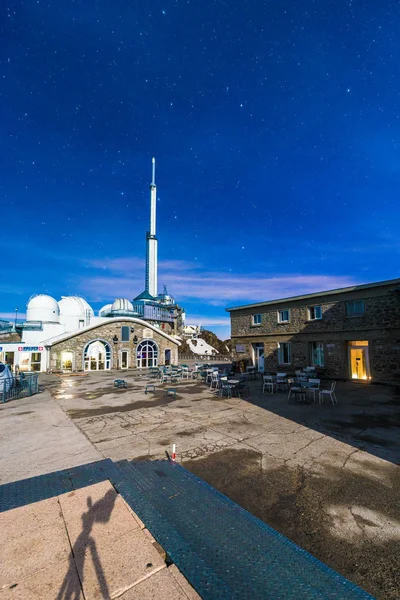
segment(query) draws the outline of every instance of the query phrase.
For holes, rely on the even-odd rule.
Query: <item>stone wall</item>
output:
[[[322,342],[324,346],[324,368],[320,370],[326,377],[349,378],[348,341],[365,340],[369,342],[369,357],[372,380],[380,381],[393,381],[400,380],[400,295],[393,285],[382,287],[347,292],[326,301],[326,296],[313,298],[311,302],[304,300],[281,302],[275,304],[246,308],[231,312],[232,339],[234,360],[246,359],[252,363],[253,357],[252,343],[264,343],[265,370],[278,370],[278,342],[291,342],[292,361],[287,370],[293,371],[299,368],[310,365],[310,342]],[[364,315],[357,317],[346,316],[346,300],[364,300]],[[309,306],[322,306],[322,320],[309,321]],[[290,323],[278,323],[278,310],[290,309]],[[253,325],[253,314],[262,314],[260,325]],[[244,346],[244,352],[236,352],[236,345]]]
[[[83,356],[85,347],[88,343],[98,339],[107,342],[111,349],[111,369],[121,369],[121,351],[128,351],[128,368],[136,368],[136,351],[137,345],[133,344],[133,339],[136,335],[139,344],[144,339],[152,339],[157,344],[159,351],[158,365],[164,365],[165,349],[171,349],[171,361],[174,365],[178,363],[178,344],[165,338],[164,336],[150,328],[146,323],[140,324],[129,321],[119,320],[114,319],[111,323],[100,325],[88,331],[76,334],[65,340],[55,344],[51,347],[50,364],[52,370],[61,370],[61,356],[63,352],[72,352],[73,356],[72,365],[72,371],[79,371],[83,370]],[[126,326],[135,330],[129,334],[130,339],[126,342],[121,342],[121,330],[122,326]],[[119,340],[114,342],[114,336]]]

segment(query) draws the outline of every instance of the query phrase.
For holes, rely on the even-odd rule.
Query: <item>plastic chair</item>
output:
[[[337,404],[337,400],[335,392],[336,382],[335,380],[331,385],[330,389],[326,390],[320,390],[319,393],[319,403],[323,403],[324,396],[329,396],[330,399],[333,405]]]

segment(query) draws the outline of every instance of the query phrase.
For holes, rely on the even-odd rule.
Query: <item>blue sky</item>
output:
[[[0,287],[0,313],[11,316],[17,306],[22,314],[31,293],[48,293],[54,296],[81,294],[97,309],[117,296],[135,297],[144,287],[145,234],[148,224],[151,156],[157,157],[159,281],[186,309],[189,321],[200,322],[224,338],[229,336],[228,317],[224,307],[399,276],[400,81],[397,75],[400,50],[400,4],[386,1],[300,2],[158,0],[144,3],[51,0],[43,4],[18,1],[11,2],[0,23],[2,44],[0,107],[2,115],[0,193],[3,223],[0,245],[3,259]]]

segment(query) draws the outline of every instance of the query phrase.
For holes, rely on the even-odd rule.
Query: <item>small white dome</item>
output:
[[[89,315],[94,317],[94,312],[92,308],[84,298],[77,296],[70,296],[64,297],[64,295],[58,303],[60,309],[60,313],[61,317],[74,317],[83,318]]]
[[[131,302],[127,299],[123,298],[117,298],[113,303],[111,309],[112,311],[116,311],[133,312],[133,306]]]
[[[60,310],[57,301],[51,296],[43,294],[33,296],[28,302],[27,306],[26,321],[37,321],[57,323],[59,322],[59,316]]]
[[[99,310],[99,313],[98,313],[100,317],[103,317],[110,313],[112,308],[112,304],[108,304],[104,306]]]

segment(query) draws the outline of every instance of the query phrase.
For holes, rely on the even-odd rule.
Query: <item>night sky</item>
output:
[[[400,3],[364,0],[143,0],[46,0],[9,1],[1,7],[0,142],[1,251],[0,316],[12,316],[16,307],[23,314],[28,298],[35,293],[83,295],[96,309],[119,296],[133,298],[144,289],[145,234],[148,227],[151,156],[156,156],[158,196],[159,288],[167,283],[169,293],[185,306],[189,322],[200,322],[223,337],[229,337],[227,306],[399,277],[400,97]]]

